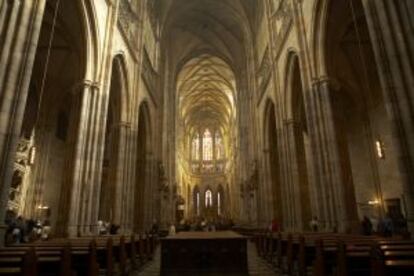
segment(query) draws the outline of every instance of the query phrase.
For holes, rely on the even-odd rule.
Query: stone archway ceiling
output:
[[[178,106],[177,118],[179,122],[179,130],[191,137],[198,131],[205,127],[220,129],[224,139],[230,144],[231,136],[236,131],[236,108],[238,100],[236,85],[240,83],[241,75],[246,68],[249,54],[254,44],[253,31],[258,8],[258,0],[158,0],[159,4],[160,42],[169,72],[173,72]]]
[[[225,59],[234,70],[243,67],[247,50],[246,45],[251,45],[253,40],[251,36],[257,3],[257,0],[162,0],[160,15],[161,23],[161,38],[173,54],[172,63],[178,64],[189,56],[198,51],[203,51],[212,53]]]
[[[211,55],[204,54],[189,61],[182,69],[178,77],[177,84],[177,89],[179,96],[179,105],[180,115],[185,125],[191,127],[199,125],[214,125],[223,128],[229,127],[235,115],[234,109],[235,89],[235,81],[233,72],[229,66],[221,59]]]

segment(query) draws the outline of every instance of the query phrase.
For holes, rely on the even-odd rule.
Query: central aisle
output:
[[[273,268],[267,264],[266,261],[262,260],[258,255],[254,244],[250,240],[247,244],[248,261],[249,275],[252,276],[265,276],[280,275],[271,269]],[[149,263],[145,266],[144,266],[142,270],[134,273],[133,275],[138,276],[156,276],[160,275],[161,254],[160,250],[160,246],[158,246],[154,256],[154,260]],[[222,276],[218,274],[217,274],[213,274],[209,276]],[[229,276],[229,274],[225,274],[224,276]]]

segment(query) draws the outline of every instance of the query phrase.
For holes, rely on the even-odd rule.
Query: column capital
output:
[[[292,118],[288,119],[284,119],[283,121],[284,125],[293,125],[298,124],[300,123],[296,120]]]
[[[79,93],[87,88],[91,88],[98,89],[100,88],[100,84],[97,82],[92,80],[84,79],[74,84],[72,88],[72,93],[75,94]]]
[[[334,89],[335,90],[339,90],[341,86],[340,83],[340,81],[333,77],[327,76],[328,75],[324,75],[322,76],[316,77],[312,79],[312,85],[315,86],[328,85]]]
[[[112,127],[115,128],[119,127],[120,128],[131,128],[132,124],[129,122],[124,121],[120,121],[120,122],[113,124]]]
[[[110,7],[116,6],[115,5],[115,1],[113,0],[106,0],[107,5]]]

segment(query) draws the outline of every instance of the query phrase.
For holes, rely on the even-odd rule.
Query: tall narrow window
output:
[[[215,143],[216,159],[219,160],[224,158],[224,151],[222,137],[219,131],[218,130],[215,134]]]
[[[211,207],[212,205],[212,194],[211,190],[207,190],[205,194],[205,206],[207,207]]]
[[[197,133],[193,138],[192,143],[192,160],[199,160],[199,149],[200,145],[199,136]]]
[[[195,186],[193,190],[192,197],[193,195],[193,206],[194,214],[197,216],[201,215],[200,214],[200,192],[197,186]]]
[[[198,191],[196,194],[196,213],[198,217],[200,214],[200,194]]]
[[[217,194],[217,208],[218,214],[220,217],[221,213],[221,195],[219,191]]]
[[[213,148],[212,137],[211,133],[209,129],[206,129],[203,135],[203,160],[206,161],[211,161],[213,156]]]

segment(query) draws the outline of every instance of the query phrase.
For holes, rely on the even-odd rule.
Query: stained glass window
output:
[[[207,190],[205,194],[205,203],[206,207],[211,207],[212,205],[212,194],[211,190]]]
[[[215,135],[215,143],[216,159],[219,160],[224,158],[224,154],[223,143],[221,135],[219,131],[217,131]]]
[[[209,129],[206,129],[203,135],[203,160],[206,161],[211,161],[213,156],[213,144],[212,137],[211,133]]]
[[[218,215],[221,215],[221,195],[219,191],[217,194],[217,203],[218,211]]]
[[[200,135],[196,134],[193,139],[192,144],[192,160],[199,160],[199,144],[200,146],[199,136]]]

